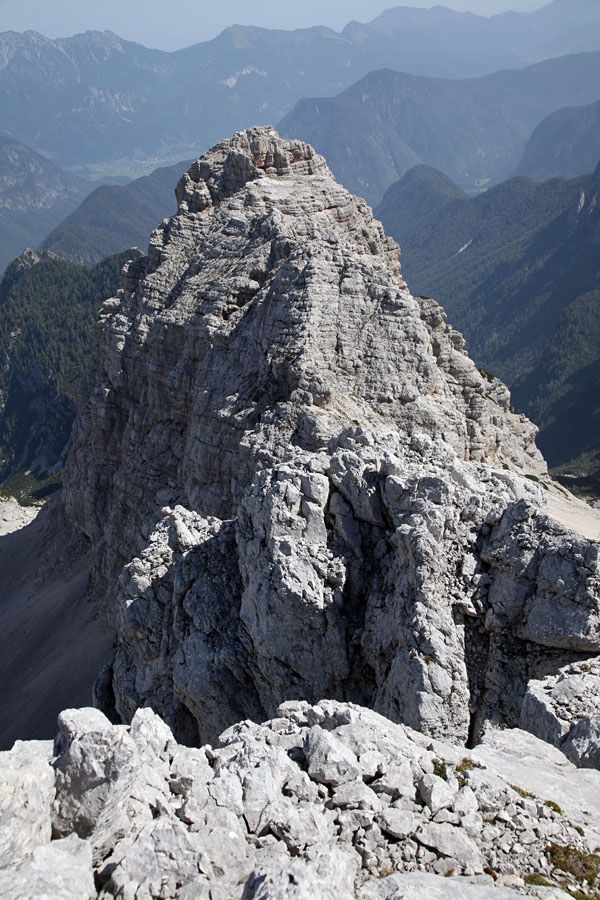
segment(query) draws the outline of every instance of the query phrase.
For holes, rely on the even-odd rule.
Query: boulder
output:
[[[50,762],[52,754],[52,743],[41,741],[17,741],[11,751],[0,752],[0,869],[18,865],[30,858],[35,848],[49,843],[52,833],[51,805],[55,795],[55,777]]]
[[[520,727],[561,749],[564,754],[578,766],[600,769],[600,657],[563,667],[557,674],[529,681],[521,710]]]

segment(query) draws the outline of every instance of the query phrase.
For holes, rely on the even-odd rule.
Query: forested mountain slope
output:
[[[110,254],[118,253],[126,247],[137,247],[146,250],[149,232],[177,207],[173,188],[182,172],[189,167],[190,162],[181,162],[169,167],[159,168],[149,175],[136,179],[125,185],[102,185],[94,191],[62,222],[41,243],[41,249],[50,250],[63,257],[90,265]]]
[[[556,176],[570,177],[592,171],[600,159],[600,100],[582,107],[565,107],[551,114],[537,126],[526,145],[523,155],[515,174],[529,176],[539,181]]]
[[[0,133],[0,275],[8,263],[28,247],[37,246],[41,239],[72,210],[77,206],[93,186],[90,182],[62,170],[51,161],[28,147]]]
[[[106,259],[90,269],[47,253],[29,251],[9,265],[0,286],[0,481],[22,470],[31,470],[38,477],[45,477],[62,464],[75,412],[75,398],[91,352],[93,324],[102,301],[115,293],[120,285],[120,272],[125,261],[140,254],[136,251],[128,251]]]
[[[598,411],[600,352],[600,269],[600,165],[593,174],[572,179],[553,179],[540,183],[517,177],[473,198],[462,195],[443,175],[425,167],[415,168],[389,190],[375,213],[402,247],[403,273],[413,291],[434,296],[445,307],[450,321],[466,335],[471,355],[481,365],[507,382],[512,391],[514,404],[541,427],[538,444],[551,465],[559,466],[584,455],[587,472],[600,471],[600,432]]]

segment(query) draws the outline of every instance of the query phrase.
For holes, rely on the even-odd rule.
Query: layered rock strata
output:
[[[516,726],[528,681],[600,651],[597,545],[570,532],[544,513],[544,463],[534,444],[535,426],[510,411],[509,393],[499,381],[479,374],[435,301],[412,297],[400,274],[397,248],[363,202],[336,183],[321,158],[306,144],[281,139],[270,128],[255,128],[222,142],[196,162],[177,185],[178,213],[152,233],[148,257],[127,266],[121,293],[105,303],[65,483],[66,513],[95,544],[97,577],[105,579],[107,612],[118,628],[118,650],[97,684],[97,701],[127,722],[140,706],[150,705],[164,716],[179,738],[191,743],[207,740],[242,717],[262,721],[287,699],[331,697],[358,702],[431,735],[473,743],[487,719]]]
[[[286,702],[267,723],[240,722],[226,731],[215,744],[193,749],[177,744],[167,726],[149,709],[137,711],[130,726],[113,726],[97,709],[67,710],[60,715],[56,742],[17,743],[12,751],[0,754],[0,893],[7,897],[41,896],[63,900],[111,897],[170,900],[293,900],[391,900],[402,897],[418,900],[516,900],[524,895],[565,898],[562,888],[598,897],[593,881],[600,869],[600,857],[590,852],[600,831],[600,773],[576,769],[559,751],[518,730],[496,733],[476,751],[434,741],[356,705],[325,701],[313,706],[305,702]],[[537,780],[546,780],[539,795],[532,784],[531,763]],[[585,814],[574,797],[587,796]]]

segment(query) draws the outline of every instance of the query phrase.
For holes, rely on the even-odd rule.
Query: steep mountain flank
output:
[[[514,174],[528,176],[540,181],[556,176],[570,177],[594,171],[600,160],[600,100],[586,106],[578,107],[567,107],[556,111],[541,122],[533,132],[524,149],[523,156]]]
[[[58,494],[51,497],[41,509],[21,508],[21,515],[28,512],[30,521],[5,533],[4,515],[14,519],[16,500],[6,501],[0,493],[0,628],[1,636],[0,671],[0,751],[8,750],[16,740],[47,738],[54,734],[57,714],[65,707],[92,704],[93,683],[113,643],[113,633],[98,612],[89,580],[92,561],[90,545],[84,535],[71,533],[64,525]],[[0,890],[5,897],[11,894]],[[12,510],[6,508],[11,502]]]
[[[98,327],[98,343],[78,418],[64,487],[67,516],[93,542],[97,583],[105,583],[106,610],[118,631],[118,649],[98,682],[95,695],[104,708],[129,721],[139,706],[153,705],[187,742],[207,738],[244,716],[259,720],[287,699],[331,697],[363,703],[427,733],[472,743],[488,720],[517,724],[528,680],[600,651],[597,546],[545,515],[545,464],[534,444],[534,426],[510,411],[508,390],[497,380],[480,375],[435,301],[412,297],[400,275],[397,249],[363,202],[335,183],[322,158],[302,142],[281,139],[270,128],[254,128],[221,143],[193,164],[177,185],[178,213],[152,233],[148,257],[128,264],[121,293],[104,304]]]
[[[592,475],[600,482],[600,430],[598,426],[598,399],[600,387],[600,290],[580,294],[565,307],[550,337],[545,343],[537,364],[515,387],[515,402],[537,419],[541,427],[538,443],[551,463],[556,466],[563,466],[581,457],[588,457],[587,462],[581,459],[575,469],[582,475]],[[594,493],[600,493],[600,483]]]
[[[91,348],[94,323],[99,305],[120,284],[120,270],[125,262],[140,255],[137,250],[127,251],[104,260],[90,269],[72,262],[60,259],[47,251],[38,252],[29,250],[10,264],[0,284],[0,481],[28,469],[41,479],[62,467],[75,414],[75,402],[79,384],[86,370]]]
[[[79,204],[92,187],[90,182],[62,170],[50,160],[11,138],[0,134],[0,275],[9,262],[29,247],[36,246],[48,232]]]

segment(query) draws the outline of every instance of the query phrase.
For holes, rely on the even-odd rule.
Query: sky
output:
[[[51,0],[0,0],[0,31],[16,31],[35,30],[51,38],[64,37],[88,30],[110,30],[122,37],[158,49],[173,50],[214,37],[231,24],[257,25],[262,27],[291,29],[319,24],[339,30],[350,20],[369,21],[385,8],[398,5],[429,7],[436,4],[434,0],[383,0],[379,3],[368,0],[223,0],[219,3],[196,0]],[[469,10],[486,16],[509,9],[532,10],[544,5],[547,0],[446,0],[441,4],[457,10]]]

